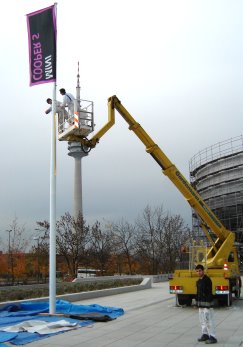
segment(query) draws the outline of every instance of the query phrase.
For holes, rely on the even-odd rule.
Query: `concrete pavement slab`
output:
[[[137,346],[142,347],[193,347],[204,346],[204,343],[197,342],[197,338],[201,335],[198,317],[198,309],[194,307],[187,307],[183,308],[175,306],[175,298],[168,293],[168,282],[161,283],[153,283],[152,288],[136,292],[121,294],[76,302],[78,304],[98,304],[104,306],[120,307],[125,310],[125,314],[113,321],[105,323],[96,323],[91,326],[82,328],[28,344],[28,347],[44,347],[48,346],[53,347],[59,346],[76,347],[80,346],[85,347],[133,347]],[[215,346],[222,347],[243,347],[243,300],[234,300],[232,307],[215,308],[215,313],[216,327],[218,342]]]

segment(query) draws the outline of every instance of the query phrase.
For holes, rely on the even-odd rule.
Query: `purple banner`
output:
[[[43,83],[47,83],[56,81],[56,24],[55,5],[46,8],[29,14],[27,14],[28,38],[29,44],[29,58],[30,80],[30,86],[32,86]]]

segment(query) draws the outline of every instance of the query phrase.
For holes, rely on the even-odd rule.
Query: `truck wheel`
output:
[[[239,299],[241,295],[241,290],[239,287],[239,289],[235,291],[235,298]]]
[[[233,301],[232,296],[232,292],[230,292],[228,296],[228,299],[227,306],[231,306]]]
[[[241,295],[241,279],[238,279],[236,282],[236,284],[238,288],[238,289],[235,290],[234,295],[235,293],[235,298],[239,299]]]
[[[192,302],[192,297],[191,297],[188,295],[182,294],[178,294],[177,297],[177,306],[191,306]]]

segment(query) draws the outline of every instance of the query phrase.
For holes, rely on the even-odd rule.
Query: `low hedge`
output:
[[[128,286],[137,285],[141,283],[141,279],[127,279],[121,280],[115,279],[117,280],[113,280],[102,282],[103,281],[80,283],[57,283],[56,294],[59,295],[74,293],[84,292],[98,290]],[[48,285],[44,286],[38,285],[33,285],[29,286],[17,287],[12,286],[5,289],[1,288],[0,295],[0,302],[20,300],[30,299],[43,297],[47,297],[49,294],[49,290]]]

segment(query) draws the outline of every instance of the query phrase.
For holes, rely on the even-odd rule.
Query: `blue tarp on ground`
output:
[[[0,331],[0,343],[4,342],[9,341],[17,337],[17,333],[8,332],[4,332],[4,335],[3,333],[2,335]],[[1,347],[1,343],[0,345]]]
[[[0,310],[0,343],[7,341],[15,345],[21,345],[40,339],[46,338],[54,334],[41,335],[34,333],[25,332],[15,333],[8,333],[1,330],[6,327],[12,326],[24,321],[37,319],[49,322],[57,321],[64,318],[63,317],[47,316],[39,316],[39,314],[49,312],[49,302],[23,302],[25,303],[14,304],[5,306],[4,308]],[[122,308],[101,306],[96,304],[92,305],[82,305],[72,304],[66,301],[58,300],[56,303],[56,314],[73,315],[84,315],[95,314],[107,316],[111,319],[115,319],[124,314],[124,310]],[[80,327],[83,327],[94,323],[94,320],[78,320],[65,317],[66,320],[72,323],[74,322],[78,323]]]

